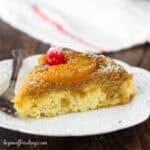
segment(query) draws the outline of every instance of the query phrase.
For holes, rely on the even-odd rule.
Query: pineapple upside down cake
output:
[[[128,102],[133,98],[136,93],[133,83],[132,84],[133,75],[128,73],[122,66],[114,62],[111,58],[100,55],[96,55],[87,53],[83,53],[79,52],[66,48],[60,48],[52,47],[47,53],[42,55],[39,57],[37,65],[28,73],[23,82],[14,99],[13,98],[14,106],[18,115],[24,117],[33,117],[37,118],[42,117],[53,117],[62,114],[70,112],[81,112],[89,110],[98,109],[104,107],[108,107],[116,105],[124,104]]]

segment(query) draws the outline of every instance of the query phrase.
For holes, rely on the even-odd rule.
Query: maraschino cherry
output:
[[[57,65],[65,63],[65,59],[63,51],[57,48],[50,48],[47,52],[46,56],[46,60],[48,65]]]

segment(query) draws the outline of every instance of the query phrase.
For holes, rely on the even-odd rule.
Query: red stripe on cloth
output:
[[[79,42],[80,43],[92,48],[96,49],[101,53],[105,53],[106,51],[102,49],[87,41],[75,35],[64,28],[60,23],[53,19],[49,17],[43,12],[42,11],[37,5],[33,4],[32,7],[32,8],[36,14],[37,14],[42,18],[53,26],[60,32],[73,39]]]

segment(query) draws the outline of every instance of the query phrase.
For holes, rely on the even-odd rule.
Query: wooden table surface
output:
[[[67,138],[59,137],[46,137],[30,135],[12,131],[0,128],[0,150],[10,149],[13,150],[19,149],[24,150],[34,150],[32,149],[41,150],[80,150],[150,150],[150,119],[149,119],[143,123],[133,127],[123,130],[116,132],[103,135],[99,135],[86,137],[65,137]],[[9,25],[0,20],[0,60],[8,58],[11,58],[11,50],[15,48],[24,48],[26,56],[38,53],[46,52],[49,47],[49,45],[41,42],[13,28]],[[109,56],[119,59],[123,60],[128,63],[132,65],[142,67],[146,69],[150,70],[150,46],[147,42],[146,44],[136,46],[134,47],[120,52],[107,54]],[[47,145],[24,145],[22,144],[18,149],[16,145],[7,146],[5,142],[14,142],[19,140],[25,142],[29,141],[36,142],[43,142]]]

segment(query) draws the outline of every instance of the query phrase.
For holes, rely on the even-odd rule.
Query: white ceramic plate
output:
[[[22,132],[33,134],[51,136],[79,136],[92,135],[106,133],[119,130],[133,126],[138,124],[144,121],[149,118],[150,112],[150,73],[146,70],[130,66],[123,62],[115,60],[121,64],[130,72],[134,73],[134,83],[136,87],[138,92],[133,101],[125,105],[112,107],[110,108],[106,108],[85,112],[74,113],[70,113],[60,116],[52,118],[30,119],[26,119],[16,118],[8,115],[0,111],[0,126],[9,129]],[[4,91],[7,88],[12,68],[12,60],[5,60],[0,62],[0,92]],[[34,56],[27,58],[24,62],[19,75],[16,89],[18,88],[22,79],[25,75],[33,66],[36,62],[38,56]]]

